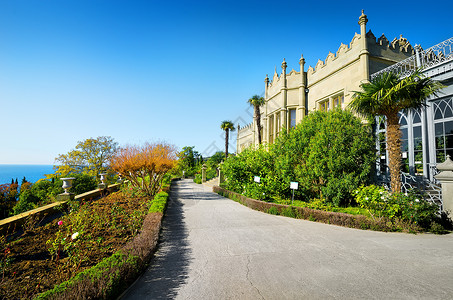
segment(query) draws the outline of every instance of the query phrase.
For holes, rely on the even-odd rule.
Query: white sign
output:
[[[258,183],[260,183],[260,177],[258,176],[254,176],[254,181]]]
[[[407,158],[407,152],[403,152],[402,154],[402,158]]]
[[[290,189],[297,190],[298,188],[298,182],[291,182],[290,185]]]

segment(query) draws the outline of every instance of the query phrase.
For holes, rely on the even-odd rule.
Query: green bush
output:
[[[272,148],[272,152],[275,159],[275,168],[283,182],[299,181],[299,190],[295,192],[298,199],[322,198],[336,206],[345,206],[351,203],[352,198],[352,192],[362,184],[368,182],[375,160],[375,147],[369,126],[363,125],[360,120],[350,112],[341,110],[335,110],[327,112],[317,111],[306,116],[300,124],[288,132],[282,132]],[[285,197],[289,198],[290,189],[286,189]]]
[[[80,194],[97,189],[97,185],[96,181],[93,177],[86,174],[74,174],[70,176],[76,178],[73,182],[73,186],[70,191],[76,195]]]
[[[202,175],[200,174],[196,174],[194,179],[193,181],[198,184],[201,184],[202,182]]]
[[[165,192],[159,192],[159,193],[155,195],[154,199],[152,200],[151,205],[149,209],[149,213],[158,212],[163,213],[165,209],[167,202],[169,194]]]
[[[299,189],[295,191],[295,199],[308,201],[314,198],[318,198],[337,207],[353,204],[353,197],[352,192],[362,184],[367,183],[372,172],[375,160],[375,147],[369,126],[361,124],[361,120],[348,111],[336,110],[328,112],[315,112],[305,117],[302,122],[288,132],[282,131],[273,145],[245,149],[239,155],[230,157],[226,160],[222,167],[226,180],[222,187],[259,200],[270,200],[274,198],[291,198],[290,182],[299,181]],[[262,179],[260,183],[254,182],[254,176],[258,176]]]
[[[26,211],[31,210],[37,207],[39,202],[40,202],[40,199],[33,194],[31,190],[27,190],[21,191],[19,195],[19,199],[13,208],[13,215],[16,215]]]
[[[278,209],[277,208],[273,206],[274,207],[270,207],[267,212],[267,213],[275,215],[278,215],[279,213]]]
[[[439,207],[433,203],[426,200],[419,194],[413,191],[407,194],[399,193],[389,193],[384,187],[380,187],[373,185],[368,186],[361,186],[355,193],[355,198],[358,204],[362,207],[368,209],[371,215],[378,218],[386,217],[393,221],[399,219],[407,222],[416,224],[426,229],[432,228],[432,222],[439,220],[438,211],[439,211]]]
[[[275,174],[273,158],[271,154],[265,146],[261,146],[256,149],[249,148],[245,150],[238,155],[229,157],[224,163],[222,167],[226,180],[223,186],[227,189],[240,193],[253,198],[267,200],[274,196],[279,195],[284,188],[284,185]],[[255,176],[260,176],[260,183],[253,182]]]

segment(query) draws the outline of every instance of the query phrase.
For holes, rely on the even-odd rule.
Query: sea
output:
[[[37,181],[42,178],[45,178],[45,174],[50,174],[54,173],[53,165],[28,165],[6,164],[0,164],[0,184],[4,184],[11,183],[12,179],[16,180],[17,177],[19,185],[24,177],[25,177],[27,181],[33,183]]]

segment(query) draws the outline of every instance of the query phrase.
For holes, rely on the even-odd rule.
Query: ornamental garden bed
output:
[[[385,217],[372,217],[369,213],[362,209],[357,207],[343,208],[332,208],[333,211],[327,211],[301,206],[294,206],[285,204],[269,202],[253,199],[232,191],[230,191],[218,186],[213,186],[213,192],[233,200],[253,209],[267,213],[295,218],[309,220],[334,225],[366,230],[385,231],[396,231],[413,233],[426,232],[425,228],[414,222],[406,222],[397,218],[392,219]],[[432,223],[430,232],[441,234],[448,233],[452,230],[450,220],[444,220],[445,224]],[[338,212],[338,210],[343,210],[348,212]],[[290,203],[289,200],[284,202]]]
[[[168,194],[158,194],[152,202],[146,197],[138,195],[136,190],[128,188],[104,197],[96,201],[72,202],[62,216],[43,226],[35,228],[33,224],[40,220],[29,220],[22,235],[15,238],[0,236],[1,268],[0,299],[29,299],[37,296],[41,293],[56,288],[42,297],[46,299],[71,298],[108,298],[121,292],[128,285],[118,288],[119,276],[126,277],[122,284],[132,281],[149,259],[151,253],[157,242],[163,212]]]

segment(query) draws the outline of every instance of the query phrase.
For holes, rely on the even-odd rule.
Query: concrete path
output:
[[[178,181],[172,193],[162,235],[162,243],[147,271],[129,290],[123,299],[345,299],[453,299],[453,234],[446,235],[387,233],[358,230],[271,215],[255,211],[210,192],[211,188],[195,184],[189,180]]]

